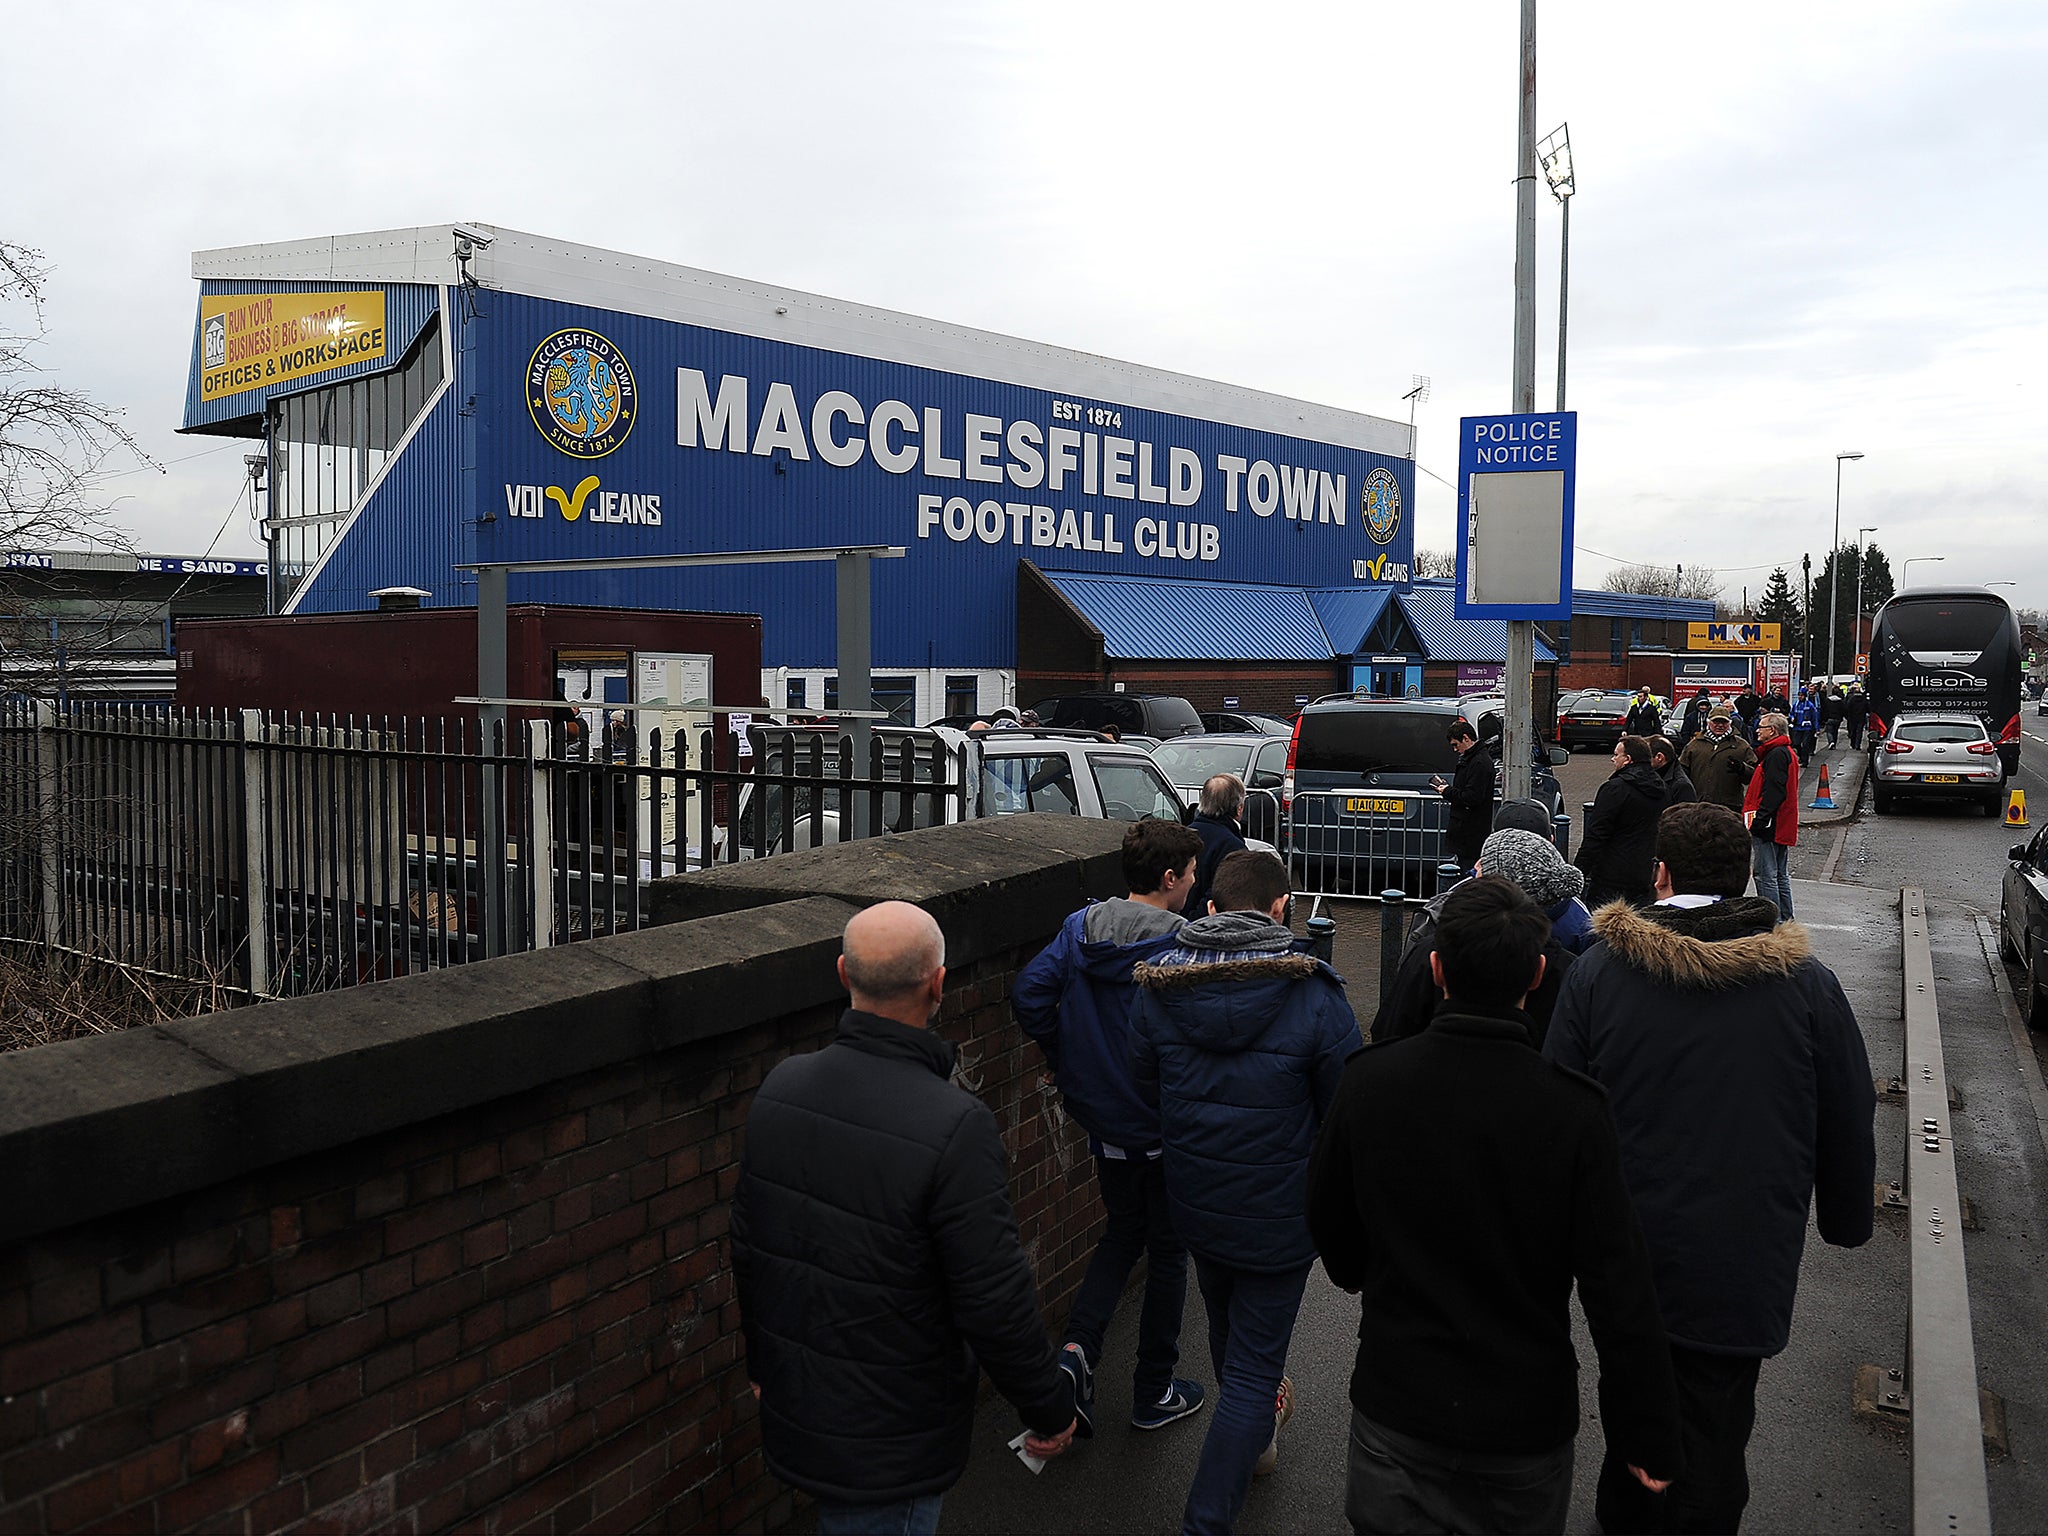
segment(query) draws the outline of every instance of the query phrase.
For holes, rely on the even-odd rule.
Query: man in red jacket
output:
[[[1757,764],[1745,795],[1744,810],[1752,839],[1752,853],[1757,895],[1774,903],[1781,923],[1794,918],[1789,879],[1789,855],[1798,838],[1799,762],[1791,741],[1787,716],[1776,712],[1763,715],[1758,722]]]

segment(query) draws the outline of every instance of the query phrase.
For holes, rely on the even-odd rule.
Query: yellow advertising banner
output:
[[[387,342],[385,296],[381,291],[346,291],[202,296],[200,311],[202,357],[201,400],[212,400],[385,356]]]
[[[1688,626],[1688,650],[1696,651],[1778,652],[1781,648],[1782,625],[1778,623],[1744,622],[1690,622]]]

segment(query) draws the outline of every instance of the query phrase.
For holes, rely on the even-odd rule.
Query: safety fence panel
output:
[[[1433,793],[1361,791],[1298,792],[1287,807],[1285,852],[1297,893],[1378,900],[1383,890],[1398,889],[1411,896],[1433,894],[1438,884],[1437,866],[1451,855],[1445,832],[1448,804]]]

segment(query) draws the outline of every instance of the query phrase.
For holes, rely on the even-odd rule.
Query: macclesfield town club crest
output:
[[[580,459],[599,459],[619,447],[630,433],[637,413],[637,393],[632,371],[619,350],[603,336],[587,329],[566,329],[548,336],[535,350],[526,375],[527,404],[535,426],[557,450]]]
[[[1373,469],[1365,479],[1361,495],[1361,517],[1368,535],[1376,544],[1385,545],[1393,540],[1400,526],[1401,504],[1399,484],[1391,471],[1383,467]]]

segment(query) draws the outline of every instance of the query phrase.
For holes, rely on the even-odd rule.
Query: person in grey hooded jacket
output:
[[[1159,1110],[1168,1197],[1176,1229],[1193,1256],[1207,1314],[1211,1358],[1218,1376],[1217,1401],[1182,1519],[1184,1533],[1229,1532],[1257,1466],[1274,1445],[1287,1350],[1316,1249],[1306,1219],[1306,1166],[1348,1058],[1363,1044],[1338,973],[1296,947],[1286,921],[1292,901],[1287,867],[1273,854],[1246,850],[1225,858],[1212,885],[1211,912],[1182,928],[1177,946],[1134,972],[1140,990],[1132,1015],[1135,1082]]]

